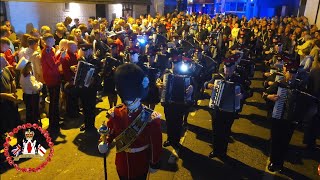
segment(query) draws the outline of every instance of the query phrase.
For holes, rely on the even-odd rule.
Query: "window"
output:
[[[68,3],[64,3],[64,8],[65,12],[69,12],[70,10],[70,4]]]
[[[230,5],[230,11],[236,11],[237,7],[237,3],[235,2],[231,2]]]
[[[244,9],[245,6],[245,3],[239,2],[237,5],[237,11],[245,11],[245,7]]]
[[[122,7],[122,17],[125,17],[126,18],[130,16],[132,17],[133,15],[133,4],[123,4]]]

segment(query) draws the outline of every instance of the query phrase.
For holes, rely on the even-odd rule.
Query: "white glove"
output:
[[[151,173],[155,173],[160,169],[154,169],[150,167],[149,168],[149,172]]]
[[[104,143],[105,142],[100,142],[99,146],[98,144],[98,149],[100,153],[104,154],[105,153],[108,151],[108,144]]]

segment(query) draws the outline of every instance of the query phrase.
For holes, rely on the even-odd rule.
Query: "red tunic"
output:
[[[16,64],[15,58],[12,54],[12,53],[11,49],[8,49],[8,50],[4,52],[5,58],[10,65],[12,66],[16,66],[17,62]]]
[[[73,77],[75,76],[73,75],[75,75],[73,71],[71,71],[70,67],[78,64],[77,55],[78,54],[73,53],[69,53],[69,51],[63,59],[60,55],[59,58],[60,58],[59,61],[61,62],[63,71],[63,76],[65,81],[67,82],[71,82]]]
[[[116,158],[115,162],[117,171],[119,175],[124,177],[133,178],[145,175],[148,171],[150,164],[155,164],[159,162],[162,150],[162,138],[160,118],[156,118],[149,122],[145,128],[139,136],[135,141],[129,148],[139,148],[149,144],[149,146],[147,149],[140,152],[134,153],[120,152],[116,154]],[[131,123],[141,111],[136,112],[131,114],[129,118],[127,109],[125,105],[121,105],[114,108],[111,117],[106,121],[106,125],[111,129],[111,134],[107,138],[107,142],[110,144],[112,140],[124,131]]]
[[[59,64],[60,64],[59,60],[55,57],[55,52],[54,54],[53,48],[49,48],[47,47],[43,49],[41,55],[41,59],[43,72],[43,76],[45,83],[48,87],[52,87],[60,85],[61,82],[60,75],[58,68]]]

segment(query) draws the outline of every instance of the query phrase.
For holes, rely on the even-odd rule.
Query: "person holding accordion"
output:
[[[268,170],[272,172],[278,171],[282,171],[286,153],[292,136],[295,128],[300,122],[305,114],[301,112],[305,103],[310,101],[312,98],[312,96],[306,93],[302,92],[303,88],[300,86],[300,82],[297,78],[297,69],[293,66],[284,66],[284,79],[275,82],[269,87],[265,91],[262,96],[270,106],[269,105],[270,110],[269,117],[271,120],[272,125],[271,130],[271,143],[270,158],[270,162],[268,166]]]
[[[244,97],[243,92],[244,94],[243,85],[243,81],[240,76],[234,73],[235,69],[235,62],[226,59],[224,62],[224,74],[215,74],[213,78],[209,81],[207,81],[204,85],[206,89],[212,89],[213,93],[211,97],[209,105],[213,110],[211,111],[212,117],[213,143],[214,150],[209,154],[210,158],[218,157],[219,158],[225,158],[227,153],[228,143],[232,125],[236,116],[241,110],[241,101]],[[222,82],[221,84],[225,86],[220,86],[218,82]],[[220,96],[218,92],[221,92]]]
[[[83,106],[84,124],[80,127],[80,131],[85,131],[85,133],[97,131],[94,125],[95,121],[95,115],[96,99],[97,91],[102,81],[100,76],[102,69],[102,65],[101,58],[98,58],[93,52],[93,48],[92,44],[81,44],[79,46],[83,52],[83,56],[79,58],[79,61],[77,69],[77,74],[84,73],[83,77],[90,77],[86,79],[81,78],[79,82],[75,76],[76,80],[75,86],[78,92],[78,96]],[[79,67],[80,63],[84,68]],[[91,70],[94,73],[90,74]]]
[[[183,74],[188,74],[188,70],[187,63],[184,62],[181,55],[177,56],[176,51],[171,53],[173,57],[171,69],[166,72],[162,77],[162,78],[157,80],[157,85],[161,91],[161,102],[163,106],[166,120],[167,132],[168,138],[163,144],[164,147],[171,146],[178,149],[181,147],[180,141],[182,129],[183,119],[187,111],[189,106],[193,104],[192,100],[193,98],[193,84],[191,76],[185,75]]]

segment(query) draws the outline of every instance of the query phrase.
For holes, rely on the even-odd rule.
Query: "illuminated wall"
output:
[[[25,33],[27,26],[32,24],[35,28],[39,28],[44,25],[48,25],[53,29],[56,23],[63,21],[66,16],[70,16],[72,19],[76,17],[80,18],[80,22],[87,22],[87,19],[91,16],[95,16],[96,13],[95,4],[88,4],[70,3],[69,7],[69,11],[65,9],[65,3],[56,3],[34,2],[13,2],[9,1],[7,8],[8,13],[8,17],[14,27],[17,33]]]
[[[256,12],[255,16],[266,17],[271,17],[275,15],[281,15],[282,6],[283,8],[284,6],[287,10],[286,9],[287,14],[285,15],[297,15],[300,0],[253,0],[256,4],[255,9],[256,7],[255,14]],[[318,1],[320,0],[315,0]]]
[[[161,15],[164,15],[165,1],[166,0],[151,0],[152,6],[151,4],[150,10],[150,14],[154,16],[158,11]]]
[[[114,15],[118,18],[122,16],[122,4],[108,4],[110,5],[106,6],[108,8],[107,13],[108,13],[107,18],[108,16],[109,22],[113,17]]]
[[[312,24],[316,23],[319,28],[320,26],[320,9],[317,15],[317,13],[319,6],[318,8],[319,0],[307,0],[305,11],[304,15],[308,18],[310,23]],[[317,22],[315,22],[316,20],[316,16],[317,18]]]

